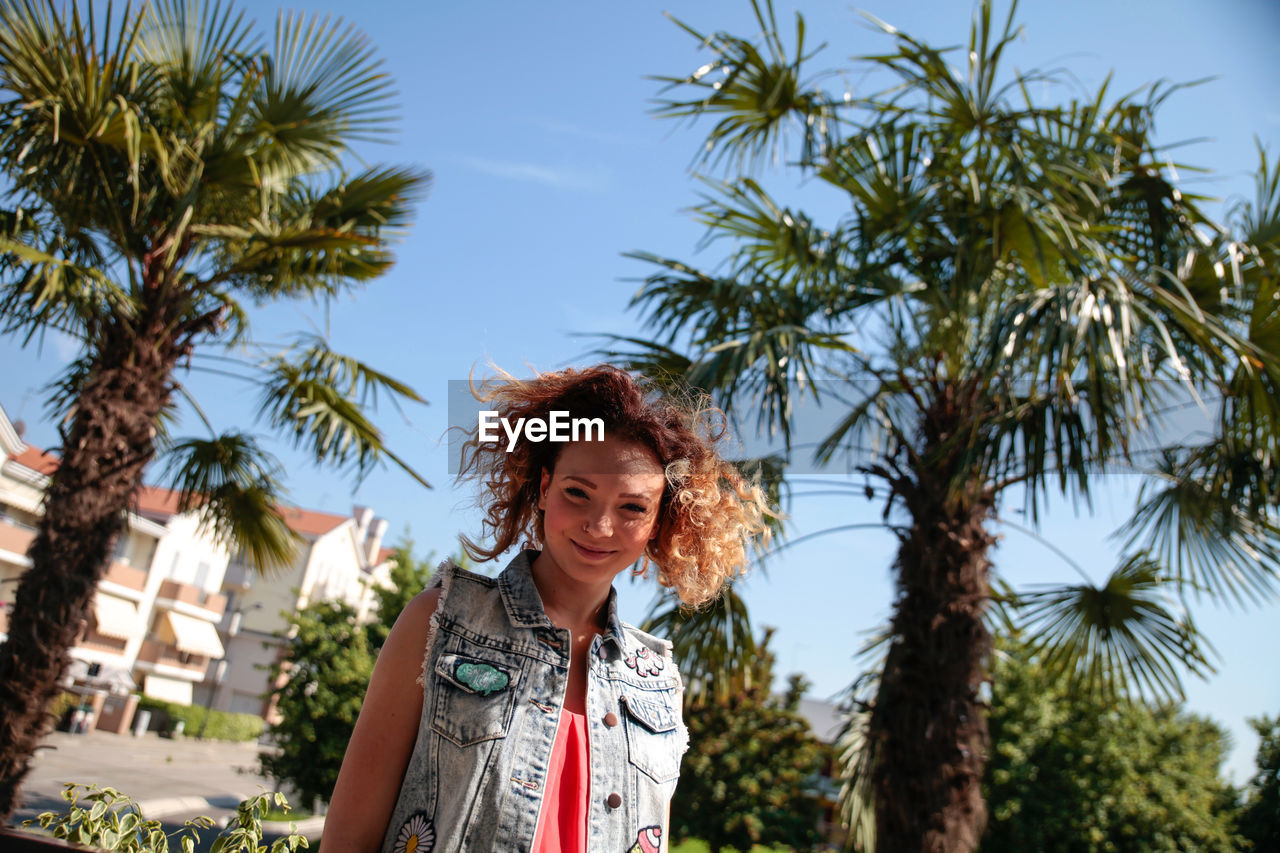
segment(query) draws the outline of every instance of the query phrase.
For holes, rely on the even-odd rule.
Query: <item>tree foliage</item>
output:
[[[1219,774],[1229,746],[1227,734],[1215,723],[1172,704],[1109,703],[1090,693],[1071,690],[1028,655],[1026,647],[1009,644],[995,655],[989,721],[993,747],[984,782],[991,816],[980,850],[986,853],[1038,850],[1047,853],[1170,853],[1188,850],[1226,852],[1240,850],[1240,839],[1234,835],[1235,792]]]
[[[302,803],[309,805],[318,799],[327,802],[331,794],[371,677],[376,656],[370,645],[369,631],[357,622],[355,610],[342,602],[322,601],[311,604],[290,616],[291,639],[284,658],[272,666],[272,679],[283,679],[283,684],[274,691],[279,721],[269,726],[268,733],[279,752],[264,752],[260,758],[263,772],[295,789]]]
[[[636,252],[651,270],[632,302],[652,336],[616,338],[608,353],[637,369],[709,391],[730,415],[791,442],[802,405],[836,408],[837,425],[819,441],[814,461],[868,477],[899,542],[891,638],[859,743],[875,746],[870,785],[851,786],[874,797],[877,848],[889,853],[975,850],[986,818],[980,787],[988,744],[981,692],[992,641],[988,618],[994,589],[1045,665],[1076,688],[1114,697],[1179,698],[1183,672],[1204,673],[1211,667],[1190,613],[1193,599],[1206,594],[1245,604],[1266,600],[1280,588],[1280,428],[1280,306],[1275,261],[1280,239],[1280,179],[1263,153],[1256,201],[1239,206],[1225,227],[1204,213],[1201,199],[1178,187],[1178,167],[1155,136],[1156,116],[1178,87],[1162,84],[1116,95],[1109,82],[1084,92],[1063,73],[1013,69],[1008,55],[1020,37],[1014,1],[1002,21],[990,0],[979,0],[964,48],[939,48],[878,20],[886,49],[854,58],[848,67],[819,70],[801,14],[787,39],[768,0],[752,0],[759,36],[685,28],[706,54],[693,73],[665,76],[659,114],[705,126],[695,163],[706,191],[695,213],[717,255],[709,265]],[[1006,502],[1021,500],[1033,526],[1054,494],[1090,502],[1102,474],[1137,474],[1145,483],[1111,576],[1020,593],[994,571],[989,556]],[[779,166],[783,178],[828,194],[843,213],[826,222],[772,193],[769,184]],[[1183,431],[1171,416],[1192,400],[1210,401],[1208,429]]]
[[[413,556],[413,541],[407,538],[402,538],[395,547],[390,558],[390,570],[387,584],[374,586],[373,591],[376,607],[376,618],[367,626],[370,646],[375,654],[380,650],[397,618],[411,600],[428,586],[433,572],[431,554],[420,561]]]
[[[756,645],[758,653],[756,670],[748,685],[727,696],[704,690],[699,701],[686,704],[684,715],[690,738],[689,749],[684,758],[677,793],[672,803],[671,828],[673,838],[702,838],[714,853],[727,846],[746,851],[758,844],[805,848],[817,842],[818,803],[810,789],[826,755],[796,707],[806,687],[796,675],[784,700],[769,695],[773,660],[768,648],[769,630]]]
[[[30,343],[52,333],[69,337],[80,351],[54,385],[50,403],[60,430],[59,465],[53,473],[0,655],[0,820],[11,814],[75,637],[147,468],[159,452],[182,510],[200,508],[216,533],[265,571],[290,565],[297,542],[281,514],[280,465],[245,431],[217,429],[183,386],[188,370],[211,370],[243,381],[257,401],[259,419],[317,462],[360,477],[387,460],[426,484],[385,442],[371,415],[377,402],[422,401],[409,385],[333,348],[316,334],[267,345],[252,338],[249,307],[287,300],[328,301],[351,293],[384,273],[393,263],[390,240],[405,228],[429,178],[425,171],[373,163],[351,168],[355,145],[387,138],[392,118],[392,84],[367,38],[342,22],[294,13],[280,14],[266,39],[254,21],[221,0],[155,0],[132,5],[14,0],[0,6],[0,331]],[[185,397],[208,434],[175,436],[180,403]]]
[[[319,601],[290,616],[290,641],[284,658],[273,666],[273,677],[288,679],[274,692],[280,720],[267,729],[281,752],[262,756],[263,771],[295,788],[308,806],[317,797],[328,802],[371,677],[376,657],[405,605],[430,584],[432,557],[420,560],[414,557],[411,540],[402,539],[392,552],[388,585],[373,588],[377,606],[370,622],[358,624],[354,610],[342,602]]]
[[[1280,853],[1280,715],[1273,717],[1265,716],[1248,721],[1261,738],[1256,757],[1256,772],[1248,784],[1238,826],[1239,832],[1254,844],[1254,853]]]

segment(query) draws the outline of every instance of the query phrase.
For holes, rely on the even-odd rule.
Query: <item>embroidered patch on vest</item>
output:
[[[459,682],[482,696],[487,696],[505,689],[509,684],[510,680],[508,675],[504,672],[487,663],[477,663],[463,662],[458,664],[455,670],[455,676]]]
[[[655,825],[643,828],[638,833],[636,842],[625,853],[658,853],[661,849],[661,838],[662,832],[660,827]]]
[[[664,661],[661,657],[657,656],[646,647],[642,646],[624,660],[626,665],[636,671],[641,677],[655,676],[659,675],[665,667]]]
[[[397,836],[393,853],[429,853],[435,848],[435,833],[433,824],[425,812],[416,812],[408,818],[402,826]]]

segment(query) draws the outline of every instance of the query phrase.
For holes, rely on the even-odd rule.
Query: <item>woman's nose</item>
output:
[[[588,517],[584,524],[585,531],[601,537],[606,537],[612,535],[612,522],[607,514],[599,514]]]

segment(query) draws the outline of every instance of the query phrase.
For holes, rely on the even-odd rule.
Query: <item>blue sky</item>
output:
[[[593,344],[582,332],[637,333],[638,318],[624,309],[646,268],[622,254],[635,249],[689,259],[701,234],[687,211],[698,190],[687,172],[699,138],[696,131],[649,114],[658,86],[645,75],[688,73],[706,60],[694,41],[661,14],[666,9],[701,30],[753,31],[748,0],[688,0],[684,3],[443,3],[372,0],[359,4],[317,1],[296,7],[343,16],[370,35],[400,90],[400,130],[392,144],[365,149],[368,158],[431,169],[435,180],[389,276],[330,306],[274,306],[254,315],[258,339],[275,341],[295,329],[326,328],[336,346],[411,382],[432,405],[379,413],[390,442],[436,486],[427,492],[398,471],[378,471],[359,486],[313,468],[277,444],[296,504],[341,513],[362,502],[390,520],[392,537],[408,530],[420,551],[451,552],[459,532],[479,532],[470,492],[453,488],[446,470],[447,383],[493,363],[514,372],[584,363]],[[1019,10],[1026,32],[1012,57],[1019,67],[1065,67],[1090,89],[1114,68],[1116,93],[1154,81],[1216,79],[1174,95],[1161,114],[1159,136],[1165,143],[1206,138],[1176,151],[1180,160],[1211,168],[1212,178],[1186,172],[1186,188],[1225,199],[1251,194],[1255,135],[1280,155],[1280,60],[1273,47],[1280,30],[1280,6],[1271,0],[1132,0],[1026,0]],[[744,586],[756,623],[775,625],[779,672],[806,671],[818,696],[832,696],[859,674],[852,656],[864,633],[888,617],[893,540],[883,531],[858,530],[809,540],[781,554]],[[1275,605],[1241,612],[1205,606],[1196,612],[1221,656],[1217,677],[1188,683],[1190,705],[1228,725],[1238,745],[1228,765],[1238,782],[1250,773],[1256,741],[1243,722],[1246,716],[1280,712],[1280,678],[1267,650],[1280,647]],[[51,446],[55,433],[42,417],[42,388],[72,351],[65,341],[49,340],[40,352],[0,339],[0,405],[29,424],[28,440]],[[1079,517],[1069,503],[1053,506],[1040,533],[1100,579],[1116,561],[1107,536],[1133,504],[1128,484],[1116,483],[1096,504],[1094,517]],[[868,0],[860,8],[935,44],[961,44],[967,36],[972,6],[962,0]],[[887,43],[847,3],[806,3],[810,44],[828,43],[819,66],[842,66],[850,55],[880,51]],[[1014,527],[1004,527],[994,560],[1014,583],[1070,582],[1075,573],[1057,555]],[[817,495],[797,496],[791,508],[793,535],[878,519],[879,505]],[[194,372],[182,379],[221,426],[248,426],[254,395],[224,379]],[[651,589],[620,583],[625,615],[638,622],[648,607]],[[837,214],[835,201],[805,190],[805,205],[824,217]],[[271,1],[241,4],[266,27],[280,7]],[[786,30],[795,5],[777,5]],[[823,489],[808,480],[796,492]]]

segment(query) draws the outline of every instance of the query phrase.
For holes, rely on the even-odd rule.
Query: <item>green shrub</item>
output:
[[[172,735],[179,720],[183,722],[185,736],[193,736],[200,732],[207,714],[211,714],[204,729],[204,737],[208,739],[232,741],[254,741],[261,735],[264,725],[262,718],[251,714],[225,712],[216,710],[211,712],[199,705],[181,705],[143,696],[138,704],[139,709],[149,710],[155,715],[163,714],[164,718],[151,726]]]
[[[52,717],[54,727],[60,727],[71,709],[78,706],[82,698],[69,692],[62,692],[53,700],[49,704],[46,709],[46,714]]]
[[[192,853],[199,841],[199,832],[215,825],[210,817],[198,817],[187,821],[183,829],[171,836],[166,835],[159,820],[144,818],[135,802],[115,789],[68,783],[61,795],[70,804],[66,813],[45,812],[33,820],[24,821],[24,826],[37,825],[57,838],[88,846],[125,853],[170,853],[170,842],[176,842],[175,848],[183,853]],[[308,841],[293,829],[288,836],[278,839],[269,846],[262,844],[262,817],[273,807],[288,810],[288,802],[282,793],[262,793],[242,802],[237,809],[237,818],[217,835],[211,848],[214,853],[283,853],[309,847]]]

